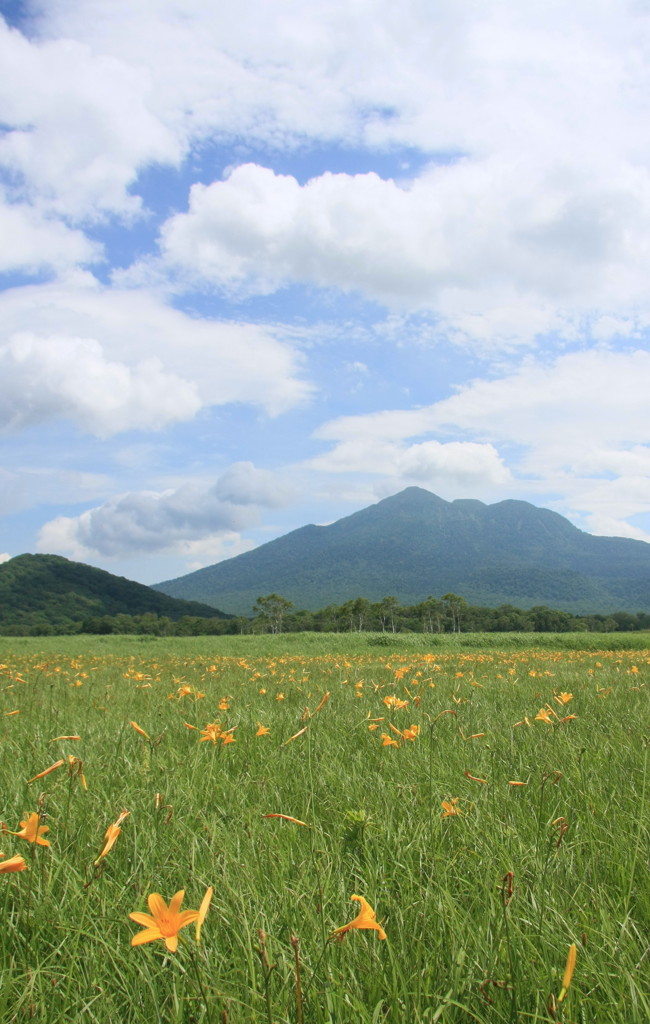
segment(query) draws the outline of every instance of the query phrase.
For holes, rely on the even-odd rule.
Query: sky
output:
[[[0,0],[0,562],[27,551],[60,554],[148,584],[170,579],[253,548],[308,523],[330,523],[414,484],[445,498],[518,499],[555,510],[589,533],[650,540],[650,0],[276,0]]]

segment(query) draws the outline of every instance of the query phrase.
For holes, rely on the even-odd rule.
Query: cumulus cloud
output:
[[[438,311],[439,329],[459,338],[525,340],[556,330],[575,335],[594,306],[615,311],[629,304],[641,307],[650,320],[646,283],[650,262],[645,240],[650,229],[650,173],[611,174],[611,166],[585,175],[503,155],[431,167],[408,184],[382,179],[375,173],[355,175],[325,173],[301,186],[295,178],[252,164],[236,167],[224,181],[192,187],[188,212],[175,215],[162,228],[161,243],[164,260],[188,279],[204,279],[228,292],[267,293],[293,282],[359,292],[390,306]],[[601,312],[597,326],[602,332],[605,322]]]
[[[60,221],[45,217],[41,212],[26,203],[7,203],[0,188],[0,237],[6,241],[0,249],[0,273],[19,271],[34,272],[45,269],[54,269],[58,272],[73,265],[93,262],[101,257],[101,250],[99,246],[89,241],[80,231],[71,229]]]
[[[222,557],[230,557],[229,551],[237,552],[246,545],[239,537],[239,531],[258,523],[262,507],[279,507],[288,501],[293,492],[286,482],[267,471],[261,470],[249,463],[232,465],[212,486],[191,482],[163,492],[143,491],[120,495],[75,517],[60,516],[44,525],[39,536],[39,550],[69,553],[82,559],[92,553],[111,558],[137,553],[154,553],[170,551],[196,558],[200,552],[223,551]]]
[[[0,367],[3,383],[0,393],[0,425],[14,429],[53,418],[70,418],[83,429],[100,437],[131,429],[158,429],[173,422],[191,418],[202,405],[194,385],[173,374],[165,372],[157,358],[139,360],[132,366],[107,359],[99,343],[94,339],[59,336],[38,337],[32,334],[14,334],[0,350]]]
[[[511,475],[494,445],[471,442],[442,442],[431,440],[408,445],[395,438],[391,438],[366,432],[361,428],[356,436],[346,436],[331,451],[311,460],[311,468],[329,473],[351,473],[376,475],[384,478],[383,490],[414,484],[434,490],[443,495],[453,493],[453,497],[486,495],[496,488],[506,486],[511,482]]]
[[[306,400],[312,389],[300,376],[300,359],[293,345],[270,327],[196,319],[174,309],[150,292],[102,288],[89,274],[71,280],[10,290],[0,296],[0,423],[13,428],[55,417],[68,417],[83,429],[104,437],[128,429],[156,429],[192,417],[203,407],[241,401],[258,406],[273,416]]]
[[[44,208],[74,219],[95,219],[104,212],[132,215],[140,208],[140,198],[127,192],[141,165],[152,161],[177,162],[181,152],[180,139],[148,108],[147,97],[152,85],[147,70],[136,63],[130,64],[112,55],[95,52],[85,43],[68,37],[48,40],[29,40],[0,20],[0,61],[5,72],[0,79],[0,100],[7,129],[0,140],[0,162],[25,184],[22,190]]]

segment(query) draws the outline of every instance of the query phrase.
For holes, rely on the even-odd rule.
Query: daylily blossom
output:
[[[27,784],[37,780],[46,776],[61,767],[65,763],[65,759],[60,759],[41,772],[39,773],[29,780]]]
[[[464,772],[465,777],[469,779],[480,783],[487,784],[488,780],[478,777],[476,777],[470,774],[466,769]]]
[[[558,998],[558,1002],[562,1002],[566,995],[572,979],[575,967],[577,954],[577,948],[574,942],[569,948],[566,963],[561,992]]]
[[[130,721],[131,726],[135,729],[135,731],[142,735],[145,739],[150,740],[149,736],[144,729],[143,729],[134,721]]]
[[[103,847],[97,858],[94,862],[94,866],[98,865],[102,858],[104,858],[112,848],[121,832],[121,824],[130,812],[123,810],[115,823],[110,825],[105,834],[105,842]]]
[[[0,874],[24,871],[28,867],[22,856],[17,855],[5,860],[0,861]],[[4,853],[0,856],[4,857]]]
[[[213,894],[213,887],[208,887],[201,903],[196,922],[196,932],[195,934],[196,942],[199,943],[201,930],[203,924],[209,908]]]
[[[271,813],[262,815],[263,818],[277,818],[285,820],[296,824],[302,826],[306,827],[310,827],[308,824],[294,817],[285,814],[279,813]]]
[[[376,921],[376,914],[364,897],[352,894],[351,899],[360,903],[361,907],[360,912],[354,920],[345,925],[334,930],[330,937],[331,939],[336,938],[341,941],[346,933],[353,929],[364,929],[377,931],[380,939],[385,940],[387,936],[384,930]]]
[[[554,696],[555,701],[565,706],[573,697],[573,693],[562,692]]]
[[[258,728],[255,735],[256,737],[260,737],[266,735],[270,733],[270,729],[267,727],[262,725],[258,721]]]
[[[399,743],[387,734],[384,731],[381,735],[383,740],[382,746],[386,747],[387,746],[399,747]]]
[[[463,813],[457,806],[459,799],[458,797],[452,799],[449,801],[443,800],[441,805],[445,813],[440,817],[445,818],[449,816],[459,815]]]
[[[220,737],[222,732],[220,724],[217,721],[212,723],[208,723],[205,728],[201,732],[201,737],[199,742],[206,742],[210,741],[215,745]]]
[[[549,724],[553,724],[553,720],[550,713],[547,708],[543,707],[539,711],[537,715],[535,716],[535,720],[543,721]]]
[[[33,812],[25,820],[20,822],[22,829],[13,834],[30,842],[45,846],[50,846],[50,842],[41,836],[50,829],[48,826],[40,825],[40,816],[37,812]]]
[[[176,952],[178,945],[178,933],[184,927],[198,920],[201,912],[197,910],[191,910],[179,911],[185,892],[181,889],[172,898],[168,907],[159,893],[151,893],[148,898],[148,905],[152,915],[139,912],[129,913],[129,918],[142,926],[144,930],[134,936],[131,940],[131,946],[141,945],[159,939],[163,939],[167,948],[171,952]],[[203,916],[208,911],[206,906]]]

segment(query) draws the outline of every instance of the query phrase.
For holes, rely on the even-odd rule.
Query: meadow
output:
[[[650,1020],[650,887],[648,789],[650,635],[448,636],[290,635],[162,639],[134,637],[0,638],[0,720],[2,727],[1,958],[0,1020],[90,1024],[394,1024],[551,1022],[645,1024]]]

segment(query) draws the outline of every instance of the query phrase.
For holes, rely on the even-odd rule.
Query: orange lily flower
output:
[[[258,727],[257,731],[255,735],[256,737],[260,737],[266,735],[270,733],[270,729],[268,727],[262,726],[260,722],[258,722]]]
[[[198,916],[196,922],[196,932],[195,934],[196,942],[199,943],[201,930],[203,924],[209,908],[213,894],[213,887],[208,887],[202,901],[198,912]]]
[[[17,855],[5,860],[0,861],[0,874],[23,871],[27,869],[28,867],[22,856]]]
[[[40,825],[40,816],[37,812],[33,812],[25,820],[20,822],[22,829],[15,833],[11,833],[30,842],[45,846],[50,846],[49,840],[43,839],[42,835],[49,830],[49,826]]]
[[[115,823],[110,825],[105,834],[105,843],[98,857],[94,862],[94,866],[98,865],[102,858],[104,858],[112,848],[121,832],[121,824],[130,812],[123,810]]]
[[[144,729],[143,729],[134,721],[130,721],[131,726],[135,729],[135,731],[142,735],[145,739],[150,740],[149,736]]]
[[[459,815],[463,813],[457,806],[459,799],[458,797],[450,799],[450,801],[442,800],[442,806],[445,813],[441,816],[443,819],[449,816]]]
[[[168,907],[159,893],[151,893],[148,898],[148,905],[152,915],[137,912],[129,913],[129,917],[145,929],[131,938],[131,946],[140,945],[163,938],[167,949],[171,952],[176,952],[178,945],[178,933],[182,928],[199,919],[200,911],[194,910],[179,911],[185,892],[181,889],[172,898]]]
[[[28,781],[28,784],[36,780],[44,777],[61,767],[65,763],[65,759],[60,759],[41,772],[36,775]]]
[[[353,929],[360,929],[373,930],[377,931],[380,939],[385,940],[387,937],[385,932],[381,926],[376,922],[376,914],[364,897],[352,894],[351,899],[360,903],[361,907],[359,913],[355,919],[347,924],[334,930],[330,937],[331,939],[336,938],[341,941],[346,933]]]
[[[569,948],[566,963],[561,992],[558,998],[558,1002],[562,1002],[566,995],[572,979],[575,967],[577,954],[577,948],[574,942]]]
[[[271,813],[262,815],[263,818],[277,818],[285,820],[296,824],[302,826],[310,828],[310,826],[306,823],[294,817],[289,816],[281,813]]]

